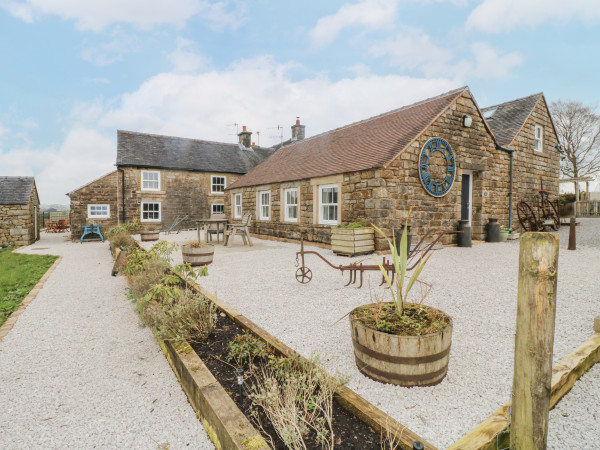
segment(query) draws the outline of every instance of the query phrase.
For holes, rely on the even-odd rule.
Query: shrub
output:
[[[319,365],[318,357],[313,356],[310,361],[289,364],[280,365],[279,372],[268,365],[262,367],[261,371],[257,377],[257,383],[251,387],[249,396],[254,406],[262,409],[279,436],[288,448],[297,449],[306,449],[304,438],[310,431],[314,431],[316,438],[316,443],[324,448],[334,448],[335,440],[332,427],[333,413],[333,396],[347,381],[347,377],[343,377],[338,374],[334,377],[327,374]]]
[[[229,342],[228,347],[229,347],[228,360],[233,363],[238,367],[242,368],[243,367],[252,369],[257,358],[266,357],[271,351],[265,342],[246,331],[243,335],[239,335],[234,338],[234,340]]]
[[[110,248],[113,253],[116,248],[125,247],[133,247],[137,244],[135,240],[127,231],[121,231],[112,235],[108,239],[110,243]]]
[[[155,258],[144,262],[143,269],[130,275],[129,280],[131,296],[135,299],[144,297],[153,286],[159,284],[167,272],[169,267],[167,263],[161,259]]]
[[[356,228],[362,228],[366,226],[366,224],[364,221],[360,221],[358,222],[353,222],[346,225],[339,225],[336,227],[341,228],[351,228],[349,229]]]
[[[152,302],[146,309],[147,323],[156,329],[158,337],[164,339],[186,340],[190,342],[199,342],[205,340],[213,330],[217,319],[215,305],[205,297],[190,290],[182,290],[178,296],[172,302]]]
[[[110,240],[112,236],[124,232],[130,234],[137,234],[141,229],[141,224],[135,219],[130,223],[125,223],[112,228],[107,232],[105,234],[105,238]]]

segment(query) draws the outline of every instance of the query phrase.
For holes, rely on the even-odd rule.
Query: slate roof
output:
[[[383,167],[390,162],[401,152],[462,94],[468,90],[466,86],[447,93],[312,137],[282,147],[271,157],[231,185],[229,189],[278,182],[290,181]]]
[[[34,177],[4,176],[0,176],[0,204],[7,205],[13,205],[20,204],[18,205],[28,204],[33,186],[34,186]]]
[[[244,174],[274,153],[273,149],[258,147],[251,149],[245,149],[237,144],[233,144],[150,134],[118,130],[117,159],[117,166],[126,166],[209,172]]]
[[[525,123],[535,106],[543,96],[542,92],[537,94],[481,109],[500,146],[505,146],[510,145]]]

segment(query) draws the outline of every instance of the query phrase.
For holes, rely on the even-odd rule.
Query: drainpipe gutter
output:
[[[126,222],[125,200],[125,173],[124,169],[118,168],[117,170],[122,173],[121,174],[121,188],[122,206],[121,204],[122,210],[122,223],[125,224]]]
[[[509,222],[508,227],[512,229],[512,214],[513,192],[513,170],[514,150],[502,146],[498,146],[498,150],[499,149],[508,153],[509,153],[510,164],[509,177]]]

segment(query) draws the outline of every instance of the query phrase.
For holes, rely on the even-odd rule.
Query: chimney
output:
[[[291,140],[294,141],[303,140],[305,137],[305,125],[301,125],[300,122],[299,117],[296,118],[296,123],[291,128]]]
[[[249,148],[251,147],[251,137],[252,133],[249,131],[247,131],[247,128],[244,124],[243,129],[243,131],[238,134],[239,140],[239,144],[243,145],[244,147]]]

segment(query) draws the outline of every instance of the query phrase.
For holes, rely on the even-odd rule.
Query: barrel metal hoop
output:
[[[395,356],[378,352],[368,348],[357,342],[353,336],[353,343],[356,349],[370,357],[380,361],[398,364],[414,365],[434,362],[446,357],[450,351],[450,346],[446,349],[439,353],[417,357],[411,357]]]
[[[447,365],[438,371],[415,375],[405,375],[383,371],[375,368],[364,362],[355,355],[358,370],[364,375],[371,378],[375,376],[382,378],[389,382],[408,383],[423,381],[429,381],[425,384],[418,384],[421,386],[437,385],[444,377],[447,371]]]

